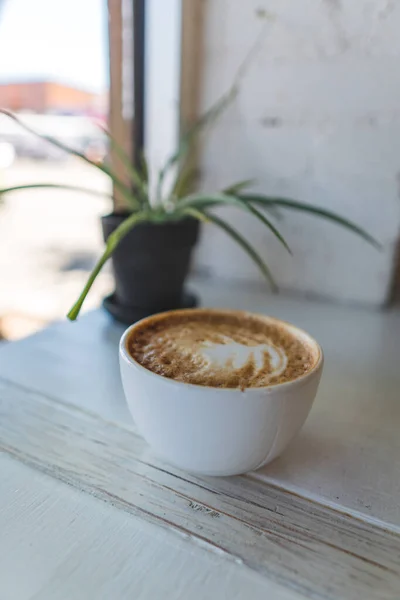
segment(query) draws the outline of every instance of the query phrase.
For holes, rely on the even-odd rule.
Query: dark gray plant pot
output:
[[[136,226],[124,237],[112,255],[112,264],[115,280],[115,292],[104,300],[104,306],[116,319],[126,324],[130,324],[143,317],[167,310],[196,306],[195,296],[184,292],[184,283],[190,267],[191,254],[199,233],[199,221],[189,218],[179,221],[161,224],[143,223]],[[105,240],[127,216],[126,214],[113,214],[102,217],[103,236]]]

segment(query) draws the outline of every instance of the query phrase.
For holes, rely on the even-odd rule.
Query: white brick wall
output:
[[[385,251],[379,253],[354,236],[333,225],[296,213],[287,213],[280,227],[295,253],[294,259],[259,225],[245,215],[232,210],[228,219],[251,238],[268,261],[281,288],[326,296],[335,299],[380,305],[388,299],[394,268],[395,247],[400,227],[400,1],[390,0],[207,0],[206,6],[205,52],[202,109],[209,107],[231,84],[239,65],[262,31],[262,40],[241,85],[240,95],[207,137],[202,155],[203,184],[206,189],[221,187],[233,181],[253,177],[257,180],[257,189],[266,193],[285,195],[335,210],[359,223],[383,242]],[[208,227],[197,255],[197,264],[216,276],[259,281],[261,277],[242,251],[221,233]]]

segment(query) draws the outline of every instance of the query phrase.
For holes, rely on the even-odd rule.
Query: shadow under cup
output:
[[[274,459],[284,450],[297,433],[307,418],[316,395],[323,367],[323,352],[318,343],[305,332],[289,324],[273,318],[248,314],[285,328],[315,351],[315,364],[308,372],[294,380],[265,387],[248,388],[243,391],[236,388],[217,388],[185,383],[167,378],[150,371],[138,363],[127,350],[127,342],[134,330],[147,320],[132,325],[122,336],[119,351],[122,382],[129,409],[140,433],[160,457],[180,468],[193,473],[216,476],[226,476],[239,474],[258,469]],[[190,311],[174,311],[174,315],[180,312],[186,313]]]

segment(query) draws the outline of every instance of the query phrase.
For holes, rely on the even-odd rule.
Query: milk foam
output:
[[[204,386],[234,388],[262,387],[296,379],[308,371],[315,362],[313,351],[283,324],[241,313],[197,309],[192,311],[172,313],[153,317],[149,322],[144,321],[135,331],[129,342],[129,352],[141,365],[158,374],[175,380]]]
[[[199,347],[198,352],[205,363],[202,370],[226,370],[233,371],[246,365],[249,361],[253,361],[257,368],[258,373],[262,368],[263,370],[265,353],[269,354],[270,366],[269,376],[273,377],[281,375],[287,367],[288,359],[284,350],[271,344],[265,343],[253,346],[248,346],[234,341],[226,336],[221,336],[223,343],[219,344],[208,341],[203,342]]]

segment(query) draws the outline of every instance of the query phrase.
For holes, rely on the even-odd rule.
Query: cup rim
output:
[[[264,314],[250,311],[233,309],[200,307],[202,308],[192,308],[172,310],[165,311],[148,316],[132,324],[125,330],[120,339],[119,348],[120,355],[132,366],[150,376],[160,379],[168,385],[173,385],[181,387],[190,387],[207,391],[226,393],[238,392],[239,393],[270,392],[289,388],[304,383],[319,371],[323,365],[324,359],[323,351],[321,346],[308,332],[297,326],[284,320]],[[316,361],[312,368],[302,375],[294,379],[287,381],[264,386],[254,387],[249,387],[242,390],[239,388],[228,388],[216,387],[184,382],[163,376],[148,369],[135,360],[128,351],[126,342],[133,330],[144,323],[158,317],[161,319],[165,316],[172,313],[175,315],[191,313],[194,312],[206,312],[243,314],[243,316],[250,316],[259,318],[282,325],[301,337],[306,338],[309,343],[314,347],[318,354]]]

